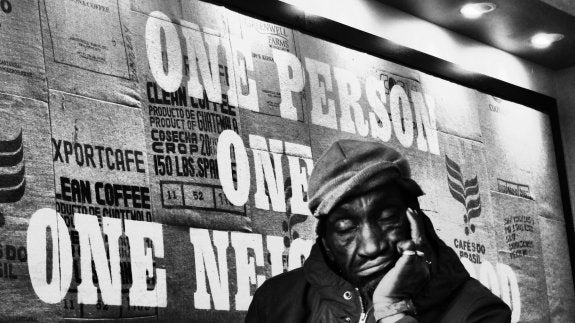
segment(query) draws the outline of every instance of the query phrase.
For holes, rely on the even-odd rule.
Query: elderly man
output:
[[[246,317],[246,322],[420,322],[510,322],[511,313],[508,306],[468,274],[455,253],[438,238],[430,220],[420,209],[418,199],[423,193],[418,184],[410,178],[410,169],[407,160],[398,152],[378,142],[366,141],[342,140],[333,144],[316,163],[309,182],[309,208],[318,219],[317,230],[318,238],[302,268],[279,275],[268,280],[257,290]]]

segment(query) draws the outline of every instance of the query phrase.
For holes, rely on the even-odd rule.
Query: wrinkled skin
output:
[[[415,294],[423,287],[429,278],[429,270],[423,256],[401,254],[407,250],[426,252],[422,228],[415,211],[409,208],[408,201],[403,192],[396,185],[388,185],[371,192],[345,201],[333,210],[327,218],[325,234],[322,240],[328,256],[335,264],[344,278],[364,291],[366,295],[371,296],[373,292],[374,301],[387,298],[404,298]]]

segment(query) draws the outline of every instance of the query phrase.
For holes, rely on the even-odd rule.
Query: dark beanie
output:
[[[414,198],[424,194],[418,184],[410,178],[410,169],[408,161],[397,151],[380,142],[355,140],[341,140],[334,143],[316,162],[309,180],[309,199],[308,206],[314,216],[318,217],[329,214],[334,207],[349,197],[365,194],[385,184],[394,183],[400,186]]]

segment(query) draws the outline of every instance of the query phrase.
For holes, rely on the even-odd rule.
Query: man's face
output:
[[[397,242],[410,239],[409,223],[406,216],[406,211],[408,206],[406,197],[397,185],[390,184],[369,193],[356,197],[341,204],[328,215],[323,243],[327,250],[329,255],[339,268],[345,279],[358,286],[367,288],[374,287],[379,281],[393,266],[400,256],[396,246]]]

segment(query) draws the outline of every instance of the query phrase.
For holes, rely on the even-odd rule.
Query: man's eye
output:
[[[382,210],[380,214],[380,218],[384,219],[385,218],[395,218],[400,216],[400,215],[405,213],[406,211],[404,208],[393,206],[389,207],[387,207]]]
[[[383,212],[378,219],[380,221],[395,221],[399,219],[400,218],[399,213]]]
[[[339,220],[336,222],[335,223],[334,227],[337,232],[340,233],[346,233],[350,232],[356,228],[356,226],[354,222],[348,219],[342,219],[344,220]]]
[[[384,210],[380,215],[378,219],[378,222],[385,224],[389,224],[398,223],[401,219],[401,211],[397,209],[391,209],[389,210]]]

